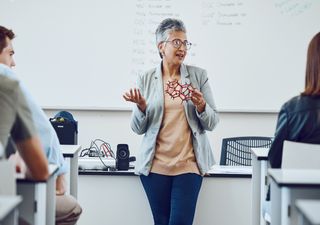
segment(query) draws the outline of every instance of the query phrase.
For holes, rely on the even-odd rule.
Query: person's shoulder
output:
[[[300,97],[301,96],[296,95],[298,96],[295,96],[291,98],[284,103],[283,104],[281,108],[283,109],[287,109],[287,110],[291,108],[296,106],[299,101]]]
[[[157,68],[155,67],[156,68],[152,68],[148,70],[147,70],[142,74],[145,76],[151,76],[156,73]]]
[[[0,81],[1,88],[2,90],[6,89],[7,90],[11,90],[17,88],[19,85],[19,81],[15,78],[13,74],[14,74],[11,68],[4,64],[0,63]]]
[[[282,109],[284,109],[289,112],[293,113],[311,110],[318,109],[320,109],[320,97],[318,96],[316,97],[312,96],[298,95],[293,97],[283,104]]]
[[[3,75],[4,74],[0,74],[0,89],[2,92],[10,94],[11,93],[16,91],[20,87],[19,82],[18,80],[11,78],[8,77]]]
[[[196,74],[200,74],[200,75],[204,73],[206,70],[200,67],[191,65],[185,65],[187,69],[188,72],[191,73]]]
[[[148,70],[147,70],[140,75],[140,76],[142,80],[146,80],[150,79],[150,78],[155,76],[157,69],[158,68],[153,68]]]
[[[191,78],[192,79],[196,80],[201,86],[208,81],[208,76],[206,70],[202,68],[196,66],[186,65],[185,64],[186,71],[188,72],[186,72]]]

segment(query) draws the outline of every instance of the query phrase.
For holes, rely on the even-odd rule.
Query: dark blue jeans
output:
[[[198,196],[202,182],[202,176],[192,173],[185,174],[174,176],[169,176],[151,173],[147,176],[141,175],[140,178],[146,193],[153,215],[155,225],[192,225]]]

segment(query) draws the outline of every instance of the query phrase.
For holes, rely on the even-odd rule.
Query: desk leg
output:
[[[281,223],[281,190],[275,182],[275,181],[271,179],[271,197],[270,195],[271,201],[271,224],[278,225],[282,224]]]
[[[304,222],[304,216],[301,214],[299,214],[298,217],[298,225],[308,225],[308,222],[307,224],[305,220]]]
[[[18,225],[19,212],[18,208],[16,208],[13,213],[13,222],[12,220],[13,223],[11,224]]]
[[[55,221],[56,209],[55,211],[56,205],[56,176],[54,175],[50,177],[47,182],[46,193],[46,199],[47,203],[45,209],[46,207],[46,225],[55,225]]]
[[[67,189],[66,194],[71,194],[71,176],[72,178],[71,171],[71,158],[67,157],[68,158],[64,158],[64,159],[66,163],[69,167],[69,172],[65,174],[65,180],[66,178],[68,188]]]
[[[266,224],[263,213],[263,206],[265,202],[268,187],[267,180],[267,161],[263,160],[264,161],[260,161],[260,182],[259,180],[260,188],[260,199],[259,203],[260,203],[259,207],[260,213],[260,225],[264,225]]]
[[[46,222],[46,204],[47,206],[46,197],[46,183],[39,183],[37,184],[36,185],[36,201],[37,203],[35,217],[35,224],[40,225]]]
[[[77,199],[78,187],[78,155],[75,155],[74,157],[70,159],[70,194]]]
[[[18,209],[14,209],[3,221],[0,221],[0,224],[3,225],[18,225]]]
[[[282,208],[281,217],[281,225],[290,225],[290,220],[289,222],[290,216],[289,218],[290,211],[289,213],[290,203],[290,192],[289,188],[285,187],[283,187],[280,189],[281,193],[281,210]]]
[[[260,163],[255,156],[253,156],[252,161],[253,170],[252,175],[252,220],[252,225],[257,225],[260,223],[260,219],[261,215],[260,208],[261,203],[260,202],[260,194],[261,196],[260,190],[261,192],[260,185],[261,165]]]
[[[41,225],[46,224],[46,184],[44,183],[18,183],[17,188],[17,194],[22,196],[23,200],[19,207],[19,216],[30,224],[37,225]]]

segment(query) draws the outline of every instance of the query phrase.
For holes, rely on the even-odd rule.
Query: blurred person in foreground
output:
[[[33,98],[27,89],[21,84],[23,94],[25,95],[27,104],[31,110],[32,117],[34,121],[36,130],[39,135],[41,144],[49,163],[57,165],[59,169],[58,168],[56,183],[56,225],[72,225],[76,223],[82,213],[82,209],[75,198],[70,195],[66,194],[67,186],[65,175],[68,171],[67,165],[63,157],[60,146],[59,141],[54,129],[43,111]],[[2,26],[0,26],[0,47],[1,47],[0,52],[4,52],[5,56],[6,57],[0,58],[0,73],[10,78],[18,80],[18,78],[11,68],[15,66],[15,63],[13,58],[14,52],[12,44],[12,40],[14,39],[15,35],[12,30],[10,30]],[[19,155],[14,156],[19,158]]]

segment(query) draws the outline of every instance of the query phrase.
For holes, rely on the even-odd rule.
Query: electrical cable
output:
[[[103,165],[108,169],[110,169],[110,166],[107,166],[103,160],[104,157],[106,159],[110,157],[116,160],[115,155],[111,148],[110,144],[101,139],[95,139],[93,142],[92,140],[89,148],[87,148],[83,149],[80,154],[80,157],[88,156],[89,157],[93,157],[89,155],[91,154],[89,153],[95,152],[97,156],[100,160]],[[98,142],[102,142],[101,143],[99,147]]]

